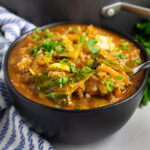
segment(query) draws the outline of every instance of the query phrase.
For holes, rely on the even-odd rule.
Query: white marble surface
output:
[[[64,145],[56,143],[52,143],[54,147],[54,150],[150,150],[150,103],[148,106],[144,107],[141,109],[138,108],[134,114],[125,126],[121,129],[115,134],[108,138],[103,141],[101,141],[97,143],[86,145],[79,146],[77,145]]]

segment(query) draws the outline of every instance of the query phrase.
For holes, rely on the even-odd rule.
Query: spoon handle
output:
[[[134,4],[123,2],[118,2],[108,5],[104,6],[101,11],[101,14],[106,17],[111,17],[117,14],[120,10],[124,10],[134,13],[141,15],[142,15],[149,18],[150,16],[150,9],[148,8],[139,6]]]
[[[150,60],[140,65],[132,70],[133,74],[135,74],[140,71],[150,67]]]

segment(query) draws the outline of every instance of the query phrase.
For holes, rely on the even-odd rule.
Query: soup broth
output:
[[[41,30],[37,28],[30,34],[29,34],[20,42],[16,45],[9,56],[8,65],[9,76],[12,83],[19,92],[31,100],[41,104],[53,107],[67,109],[88,109],[100,107],[120,101],[132,95],[138,88],[143,78],[143,70],[137,74],[130,81],[131,70],[141,64],[142,60],[139,49],[130,41],[115,33],[105,29],[91,25],[69,24],[67,25],[59,25]]]

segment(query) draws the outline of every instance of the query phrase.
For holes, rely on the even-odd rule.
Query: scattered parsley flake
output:
[[[111,92],[113,91],[114,87],[114,81],[112,81],[107,75],[106,82],[106,86],[108,91]]]
[[[57,48],[55,47],[61,45],[64,43],[60,42],[56,42],[58,41],[53,42],[53,41],[44,40],[40,45],[40,48],[43,47],[45,52],[50,52],[55,50]]]
[[[50,97],[54,99],[56,98],[56,93],[54,92],[52,93],[50,93]]]
[[[93,61],[88,65],[90,68],[94,68],[96,66],[94,64],[95,60],[94,59],[90,60]]]
[[[45,29],[45,33],[48,33],[46,34],[50,33],[49,29]]]
[[[56,67],[56,69],[61,70],[61,68],[60,67]]]
[[[67,58],[63,58],[60,62],[61,63],[65,63],[69,61]]]
[[[61,108],[61,105],[54,105],[55,108]]]
[[[75,75],[80,78],[82,79],[87,77],[89,74],[89,73],[93,72],[91,68],[86,66],[87,67],[84,67],[77,72],[75,72]]]
[[[41,33],[41,29],[38,27],[34,29],[34,32],[39,33]]]
[[[108,58],[105,58],[105,62],[108,63]]]
[[[94,40],[94,38],[91,38],[88,42],[88,47],[89,49],[92,53],[97,55],[98,53],[99,55],[99,51],[95,48],[94,47],[97,42],[97,41]]]
[[[51,38],[55,36],[55,34],[54,33],[50,33],[49,29],[45,29],[45,33],[47,33],[43,36],[46,38]]]
[[[35,54],[36,55],[38,51],[38,49],[39,48],[35,47],[33,48],[32,48],[30,52],[31,54]]]
[[[86,29],[83,33],[86,35],[88,35],[88,33]]]
[[[74,83],[75,81],[75,79],[71,77],[70,76],[69,81],[70,83]]]
[[[40,40],[40,35],[34,34],[34,36],[33,40],[35,41]]]
[[[119,75],[115,78],[118,80],[122,80],[123,78],[124,77]]]
[[[126,47],[130,44],[127,42],[122,42],[124,43],[120,43],[122,51],[123,50],[127,50],[128,48]]]
[[[137,58],[139,59],[133,60],[133,64],[138,64],[136,65],[141,64],[142,61],[141,58]]]
[[[122,48],[118,47],[117,51],[120,51],[121,49]]]
[[[57,81],[57,83],[61,89],[63,85],[68,83],[68,77],[62,76],[64,77],[60,77]]]
[[[75,29],[70,28],[69,31],[71,33],[77,33],[78,31],[79,30]]]
[[[51,57],[52,55],[52,51],[46,54],[47,57]]]
[[[80,110],[80,106],[76,106],[75,108],[76,110]]]
[[[74,65],[70,64],[68,64],[72,73],[76,73],[77,71],[76,67]]]
[[[117,55],[117,57],[121,59],[126,59],[126,57],[122,54]]]
[[[80,36],[78,37],[80,42],[83,43],[83,42],[87,42],[86,37],[84,36]]]
[[[64,52],[66,48],[64,45],[63,47],[62,47],[56,50],[59,52]]]

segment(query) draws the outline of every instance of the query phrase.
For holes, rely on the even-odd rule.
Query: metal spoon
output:
[[[137,73],[142,70],[150,67],[150,61],[148,61],[138,66],[132,70],[132,74],[130,78],[131,78]]]

